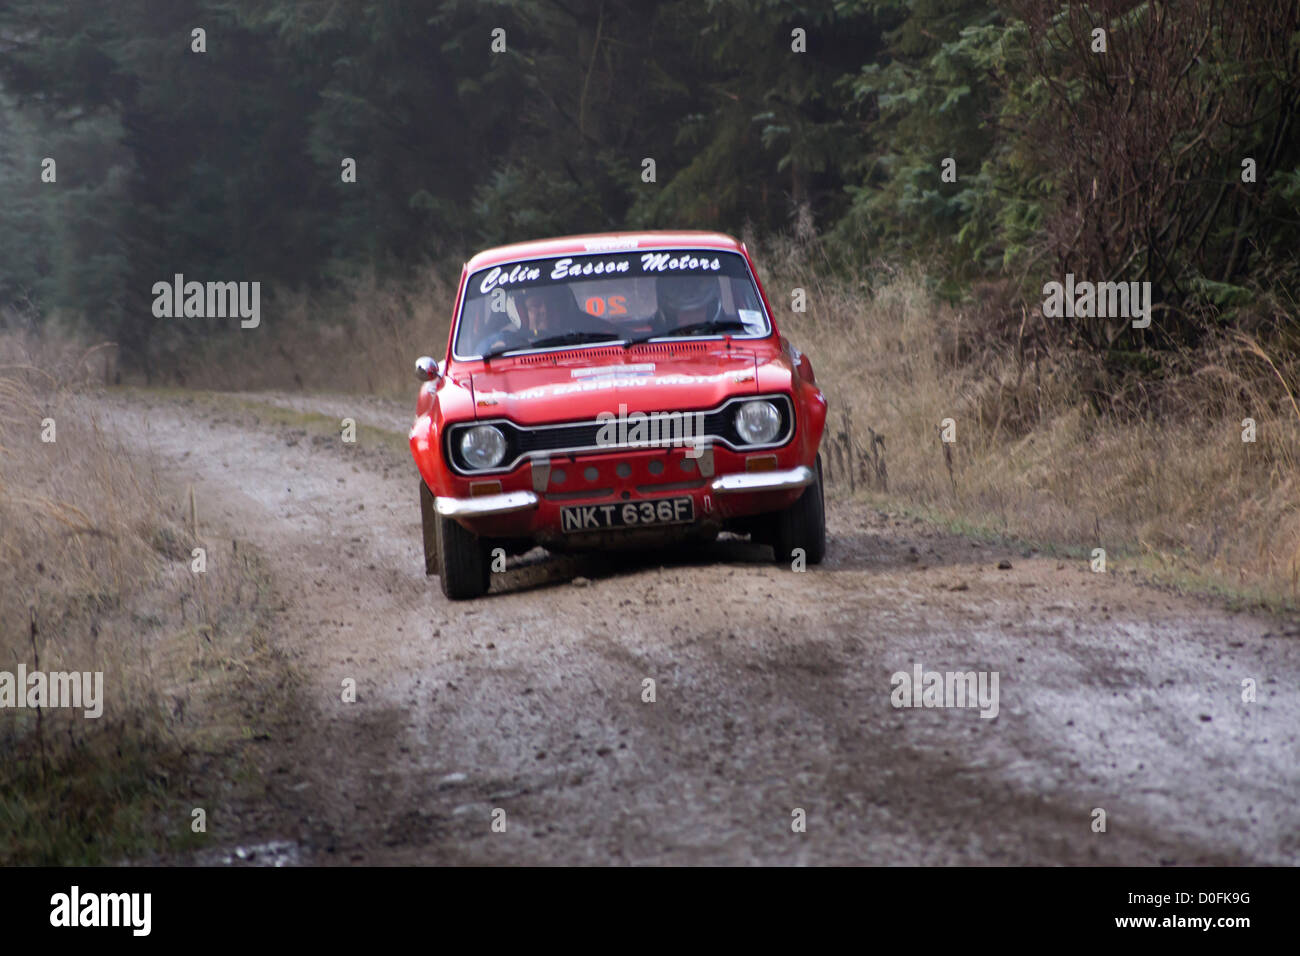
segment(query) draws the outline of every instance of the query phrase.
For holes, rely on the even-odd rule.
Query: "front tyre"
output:
[[[437,519],[434,497],[422,478],[420,484],[420,503],[423,551],[425,563],[425,572],[427,576],[439,575],[437,541]]]
[[[816,459],[816,477],[794,504],[785,510],[776,514],[773,521],[773,543],[775,560],[779,564],[791,564],[795,559],[795,549],[802,549],[805,561],[810,565],[820,564],[824,558],[826,543],[824,505],[821,462],[819,453]]]
[[[480,597],[489,590],[491,571],[488,550],[485,541],[464,528],[452,519],[436,515],[437,550],[441,588],[445,596],[451,600],[464,600]]]

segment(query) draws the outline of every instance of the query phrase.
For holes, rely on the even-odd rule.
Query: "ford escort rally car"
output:
[[[444,359],[420,357],[415,368],[422,382],[409,444],[419,471],[425,565],[451,600],[479,597],[489,589],[493,553],[518,554],[540,545],[552,551],[647,546],[714,537],[724,529],[772,546],[778,563],[818,564],[826,551],[819,446],[828,409],[808,358],[780,334],[746,246],[723,233],[661,231],[578,236],[520,243],[480,252],[463,267]]]

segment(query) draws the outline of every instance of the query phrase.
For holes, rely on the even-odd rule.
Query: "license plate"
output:
[[[687,523],[694,521],[693,499],[689,497],[678,497],[642,501],[565,507],[561,509],[562,531],[567,532],[597,531],[605,529]]]

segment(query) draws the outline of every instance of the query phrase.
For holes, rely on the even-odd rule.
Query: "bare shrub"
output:
[[[1277,182],[1295,163],[1294,125],[1300,117],[1300,73],[1293,38],[1300,24],[1300,2],[1241,3],[1236,0],[1189,0],[1179,3],[1096,0],[1087,4],[1046,4],[1036,0],[1008,0],[1007,5],[1027,26],[1026,69],[1037,81],[1024,87],[1021,76],[1008,77],[1010,102],[1001,119],[1027,154],[1021,160],[1026,168],[1054,171],[1042,232],[1030,253],[1060,275],[1070,272],[1098,281],[1151,281],[1154,301],[1166,308],[1147,334],[1136,334],[1121,316],[1068,319],[1078,345],[1101,349],[1156,340],[1165,344],[1194,344],[1219,325],[1218,309],[1208,306],[1216,295],[1243,286],[1268,287],[1257,236],[1294,230],[1294,215],[1275,198]],[[1243,181],[1242,162],[1249,157],[1258,164],[1259,185]]]

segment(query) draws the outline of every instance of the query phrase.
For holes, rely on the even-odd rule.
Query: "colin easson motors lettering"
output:
[[[539,260],[496,266],[476,273],[468,288],[468,296],[472,298],[487,294],[498,288],[540,285],[578,280],[594,280],[611,277],[633,277],[681,274],[703,274],[744,278],[748,273],[746,262],[739,254],[709,250],[674,250],[646,252],[639,255],[621,256],[598,255]]]

